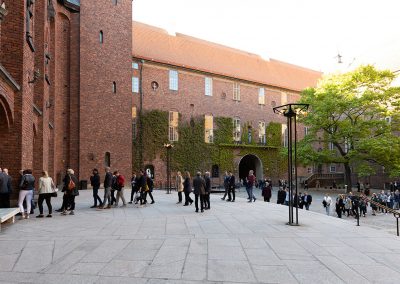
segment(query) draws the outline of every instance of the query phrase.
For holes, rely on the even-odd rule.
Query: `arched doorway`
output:
[[[4,167],[9,167],[10,161],[12,157],[12,151],[10,151],[10,145],[8,137],[10,128],[10,118],[7,111],[6,106],[3,101],[1,95],[0,96],[0,164]]]
[[[252,154],[249,154],[242,157],[239,163],[239,177],[240,179],[244,179],[248,175],[250,170],[253,170],[257,180],[259,180],[263,178],[263,166],[261,161],[257,156]]]

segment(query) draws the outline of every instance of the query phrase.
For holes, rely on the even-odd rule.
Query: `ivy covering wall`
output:
[[[235,171],[235,157],[250,154],[258,156],[262,162],[264,168],[264,172],[271,176],[278,176],[285,171],[286,159],[281,148],[281,124],[272,122],[266,126],[267,145],[257,145],[258,141],[258,137],[255,129],[251,128],[252,139],[249,145],[248,140],[248,128],[251,123],[245,123],[242,129],[242,144],[234,144],[233,137],[233,125],[232,118],[226,117],[214,117],[214,143],[205,143],[205,138],[204,117],[196,117],[191,119],[191,121],[183,121],[180,115],[178,130],[179,134],[179,140],[173,143],[174,147],[171,151],[171,163],[172,171],[181,170],[181,171],[188,170],[193,174],[197,171],[210,170],[213,165],[218,165],[221,175],[224,170],[230,170]],[[143,145],[141,148],[137,138],[134,142],[134,168],[137,170],[143,166],[143,160],[148,161],[154,160],[158,153],[165,162],[165,150],[163,145],[168,142],[168,112],[157,110],[150,110],[142,113],[140,118],[141,128],[143,135]]]

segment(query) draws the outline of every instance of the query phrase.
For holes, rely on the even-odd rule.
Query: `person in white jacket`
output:
[[[331,196],[330,198],[329,194],[325,194],[323,201],[323,204],[326,210],[326,213],[329,217],[330,213],[330,208],[332,201]]]
[[[51,177],[49,177],[47,171],[43,171],[42,173],[42,177],[40,177],[39,182],[39,192],[38,205],[40,213],[37,217],[38,218],[42,218],[44,217],[43,212],[43,202],[45,199],[48,209],[49,212],[47,216],[49,218],[52,217],[52,211],[51,198],[53,194],[55,191],[55,186],[53,181]]]

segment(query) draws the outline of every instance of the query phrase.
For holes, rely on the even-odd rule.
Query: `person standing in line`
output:
[[[210,172],[206,171],[205,174],[205,197],[204,195],[205,210],[209,210],[210,208],[210,203],[211,185]]]
[[[67,209],[68,207],[70,211],[69,215],[76,215],[74,214],[75,206],[75,197],[79,195],[79,191],[78,186],[79,182],[77,178],[75,177],[73,169],[68,169],[67,171],[67,175],[65,176],[63,180],[64,184],[62,192],[63,191],[64,191],[66,199],[65,198],[66,202],[63,212],[60,214],[65,215],[67,215]]]
[[[332,202],[332,200],[330,196],[328,195],[330,194],[325,194],[324,198],[323,199],[323,206],[324,206],[326,210],[326,213],[329,217],[330,213],[330,206]]]
[[[117,170],[115,173],[116,179],[116,192],[117,190],[116,198],[115,207],[118,207],[119,201],[120,197],[121,198],[123,205],[121,206],[125,207],[126,205],[126,201],[124,195],[124,191],[125,179],[123,175]]]
[[[18,206],[19,206],[22,217],[21,219],[29,219],[29,215],[31,211],[31,204],[32,200],[35,181],[35,179],[33,175],[32,174],[32,170],[28,169],[23,172],[23,176],[19,185],[20,189],[19,195]],[[27,212],[28,213],[25,213],[23,205],[23,200],[26,200]]]
[[[225,200],[226,196],[228,195],[229,189],[229,182],[230,176],[229,176],[227,171],[225,171],[224,179],[223,180],[224,188],[225,190],[224,195],[221,199],[221,200]]]
[[[229,171],[229,177],[228,186],[229,188],[228,193],[228,197],[227,201],[235,202],[235,185],[236,187],[235,181],[235,177],[232,172],[233,171]]]
[[[182,175],[180,171],[177,172],[176,181],[176,186],[178,193],[178,202],[175,204],[179,204],[182,203],[182,199],[183,185],[183,180],[184,182]]]
[[[103,185],[104,183],[104,190],[105,188],[104,194],[103,207],[100,208],[104,209],[110,209],[111,207],[111,196],[112,178],[112,174],[109,166],[105,168],[105,174],[106,172]],[[106,203],[107,201],[107,205],[106,207]]]
[[[127,203],[131,204],[133,203],[134,195],[136,194],[137,190],[137,177],[135,172],[132,173],[131,182],[131,192],[130,201]],[[136,199],[135,201],[134,200],[135,204],[137,203]]]
[[[54,183],[51,177],[48,176],[48,172],[47,171],[43,171],[42,173],[42,177],[40,177],[39,182],[39,190],[38,205],[40,213],[40,214],[35,217],[38,218],[42,218],[44,217],[43,210],[43,202],[45,199],[48,209],[48,215],[45,217],[51,218],[52,216],[52,211],[51,198],[54,191],[55,187]]]
[[[248,203],[249,202],[255,202],[256,200],[255,195],[254,197],[253,191],[255,183],[256,177],[254,175],[254,171],[252,170],[250,170],[247,179],[247,186],[249,190],[248,189],[249,199]]]
[[[201,212],[204,212],[204,202],[205,186],[205,182],[203,178],[201,176],[201,172],[197,172],[196,176],[193,180],[193,185],[195,197],[195,201],[196,213],[199,212],[199,200],[200,198]]]
[[[342,218],[342,216],[344,204],[343,196],[339,194],[337,198],[336,197],[335,209],[338,216],[338,218]]]
[[[101,208],[102,204],[102,201],[98,194],[98,191],[100,187],[100,177],[97,169],[95,167],[92,172],[92,177],[91,175],[90,180],[93,190],[94,205],[89,208],[97,208],[97,201],[99,201],[99,205]]]
[[[309,208],[312,202],[312,196],[310,195],[306,192],[305,191],[303,198],[303,203],[307,211],[308,209],[309,211]]]
[[[186,171],[185,175],[185,179],[183,184],[185,197],[185,201],[184,206],[188,206],[190,202],[190,206],[193,202],[193,201],[190,196],[190,194],[192,190],[191,183],[191,179],[189,171]]]
[[[12,180],[11,176],[8,175],[8,169],[4,168],[2,173],[1,168],[0,171],[0,208],[10,208],[10,195],[12,192]]]

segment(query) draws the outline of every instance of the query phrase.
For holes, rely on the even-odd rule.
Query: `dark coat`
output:
[[[79,194],[79,182],[77,178],[73,175],[71,175],[67,174],[64,178],[63,181],[64,185],[62,191],[63,192],[67,193],[65,194],[70,194],[74,196],[78,196]],[[69,184],[71,179],[72,179],[75,184],[75,188],[73,190],[69,190],[68,187]]]
[[[100,178],[99,174],[94,174],[94,175],[90,177],[91,184],[94,190],[95,189],[99,189],[100,187]]]
[[[265,187],[264,186],[262,193],[262,194],[265,198],[270,199],[272,195],[271,186],[269,185]]]
[[[193,186],[195,195],[196,194],[205,194],[205,182],[203,178],[201,176],[197,175],[193,180]]]
[[[210,177],[206,176],[205,179],[205,190],[206,194],[209,194],[211,190],[211,181]]]
[[[12,192],[11,191],[8,185],[9,180],[9,176],[8,176],[4,173],[0,172],[0,193],[4,194],[8,193]]]
[[[24,174],[19,185],[21,190],[33,190],[34,188],[35,183],[35,179],[33,175],[29,174]]]
[[[277,203],[279,204],[283,204],[286,198],[286,192],[284,190],[280,189],[279,190],[277,194]]]
[[[312,202],[312,196],[308,194],[309,195],[303,195],[302,200],[303,198],[303,203],[306,204],[311,204]]]
[[[191,193],[192,190],[190,178],[188,177],[186,177],[183,184],[184,188],[184,192],[187,193]]]
[[[229,182],[229,189],[235,189],[235,177],[233,174],[231,177],[230,175]]]
[[[111,172],[107,172],[105,176],[104,183],[104,188],[111,188],[112,184],[112,174]]]

